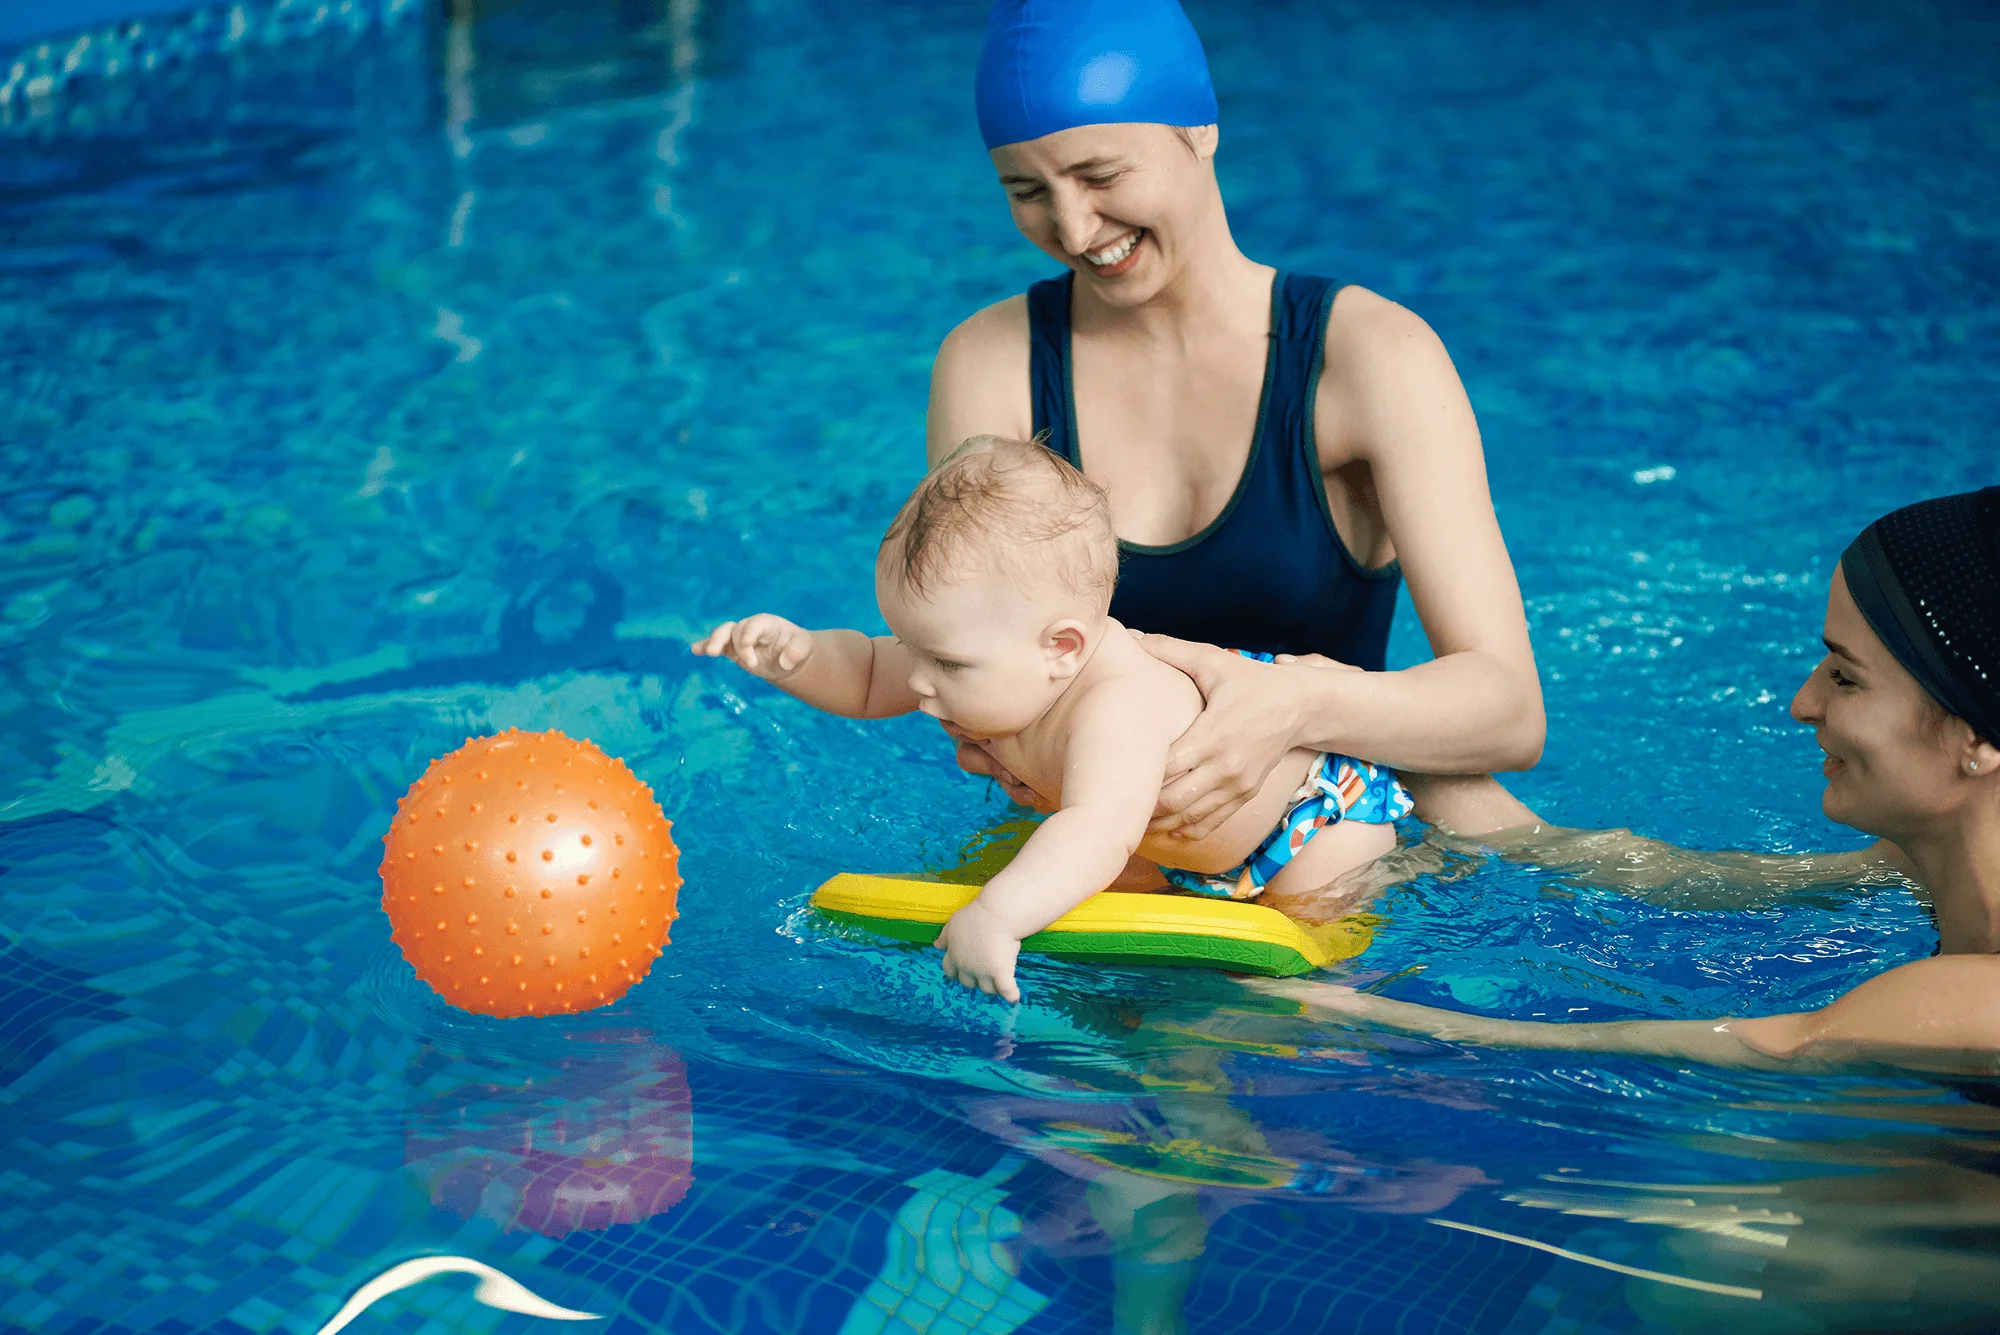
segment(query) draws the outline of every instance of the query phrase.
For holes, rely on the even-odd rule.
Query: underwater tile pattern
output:
[[[1916,1081],[1801,1079],[1475,1049],[1310,1027],[1216,976],[1031,963],[1013,1013],[945,987],[930,956],[815,924],[803,901],[830,872],[943,865],[1009,808],[956,770],[930,727],[827,720],[683,650],[710,621],[765,605],[807,621],[875,625],[866,571],[881,527],[916,475],[929,355],[953,322],[1047,272],[1008,224],[969,114],[982,4],[710,0],[480,4],[257,0],[80,32],[0,53],[0,1274],[0,1328],[25,1334],[315,1332],[362,1283],[415,1256],[468,1256],[622,1332],[1087,1332],[1170,1311],[1205,1333],[1979,1329],[2000,1279],[1974,1228],[2000,1201],[1994,1118],[1953,1091]],[[2000,479],[1990,425],[2000,404],[2000,27],[1986,5],[1737,4],[1192,3],[1224,106],[1222,178],[1239,241],[1258,259],[1361,281],[1424,314],[1450,346],[1473,397],[1546,681],[1551,744],[1518,791],[1566,825],[1626,825],[1695,846],[1851,847],[1819,814],[1809,739],[1785,720],[1839,546],[1888,505]],[[589,735],[655,786],[682,846],[683,917],[653,974],[620,1004],[581,1017],[504,1023],[452,1012],[416,982],[388,939],[374,869],[392,805],[432,755],[509,725]],[[1372,947],[1342,975],[1414,998],[1527,1018],[1683,1017],[1812,1004],[1936,941],[1907,887],[1827,885],[1724,912],[1684,885],[1647,897],[1468,855],[1388,894]],[[466,1276],[435,1278],[379,1301],[350,1330],[522,1332],[556,1326],[482,1303]],[[1391,657],[1425,652],[1406,605]]]

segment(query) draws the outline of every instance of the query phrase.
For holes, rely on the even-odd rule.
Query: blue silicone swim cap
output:
[[[976,97],[980,128],[988,148],[1021,142],[1077,126],[1131,121],[1195,127],[1217,122],[1217,104],[1204,51],[1178,0],[995,0],[977,74]]]

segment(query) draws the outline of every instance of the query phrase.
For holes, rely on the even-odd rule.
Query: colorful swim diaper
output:
[[[1322,753],[1311,767],[1287,811],[1272,833],[1239,866],[1221,874],[1207,874],[1162,867],[1168,883],[1181,890],[1209,897],[1250,900],[1260,895],[1270,880],[1299,853],[1319,830],[1346,820],[1388,825],[1411,811],[1415,802],[1391,769],[1335,753]],[[1244,653],[1246,657],[1271,662],[1270,654]]]
[[[1299,853],[1319,830],[1346,820],[1375,824],[1389,824],[1413,810],[1413,800],[1392,770],[1339,754],[1323,753],[1311,767],[1293,802],[1273,832],[1242,864],[1224,873],[1208,874],[1162,867],[1165,878],[1178,889],[1205,896],[1243,900],[1255,899],[1275,875]]]

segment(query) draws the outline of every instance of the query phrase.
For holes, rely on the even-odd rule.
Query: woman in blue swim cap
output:
[[[1108,490],[1125,558],[1113,614],[1200,685],[1208,706],[1171,755],[1157,828],[1201,836],[1219,826],[1294,745],[1343,752],[1416,773],[1419,802],[1445,786],[1422,775],[1466,775],[1533,766],[1544,742],[1544,713],[1519,590],[1491,504],[1477,424],[1449,356],[1420,317],[1365,288],[1277,270],[1246,257],[1234,243],[1214,170],[1219,118],[1204,52],[1177,0],[998,0],[975,82],[979,123],[1018,229],[1066,272],[972,316],[946,337],[933,367],[927,443],[932,463],[974,434],[1040,437]],[[1404,672],[1381,671],[1399,580],[1406,576],[1436,658]],[[961,744],[962,765],[995,774],[983,753]],[[1212,646],[1279,654],[1278,663],[1255,662]]]

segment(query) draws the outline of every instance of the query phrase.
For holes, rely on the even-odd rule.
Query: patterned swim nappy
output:
[[[1162,867],[1163,876],[1176,888],[1204,896],[1244,900],[1260,896],[1267,883],[1304,848],[1317,831],[1345,820],[1388,825],[1413,810],[1413,799],[1391,770],[1339,754],[1325,753],[1313,764],[1290,807],[1270,836],[1239,866],[1225,873],[1207,874]]]
[[[1390,824],[1413,810],[1413,799],[1391,769],[1335,753],[1322,753],[1309,770],[1278,825],[1245,861],[1226,873],[1207,874],[1162,867],[1163,876],[1177,889],[1208,897],[1249,900],[1260,895],[1270,880],[1299,853],[1319,830],[1346,820],[1374,824]],[[1245,653],[1246,657],[1269,662],[1272,655]]]

